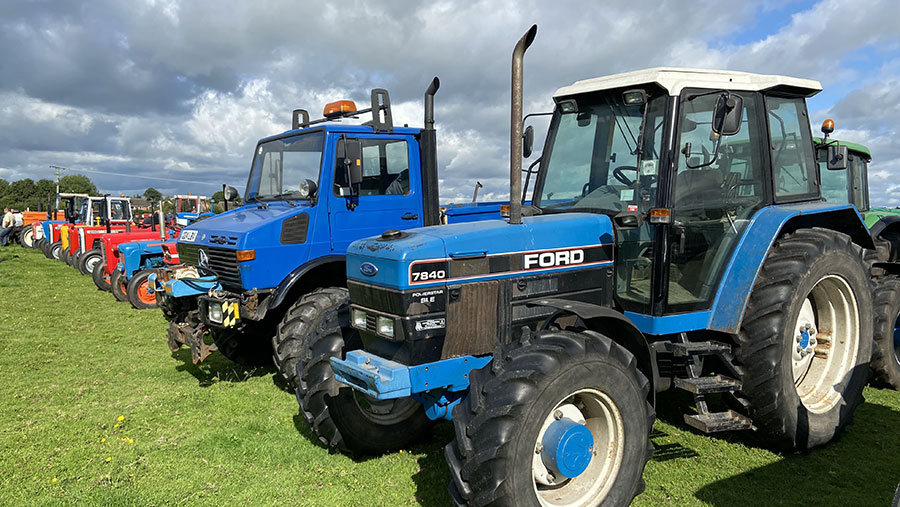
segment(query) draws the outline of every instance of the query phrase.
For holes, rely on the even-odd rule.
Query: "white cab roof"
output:
[[[660,67],[634,71],[578,81],[571,85],[560,88],[553,94],[555,98],[590,92],[621,88],[638,87],[651,83],[656,83],[668,91],[671,96],[679,95],[684,88],[724,89],[739,91],[760,91],[782,86],[796,89],[796,91],[808,97],[818,93],[822,88],[818,81],[775,75],[765,75],[734,71]]]

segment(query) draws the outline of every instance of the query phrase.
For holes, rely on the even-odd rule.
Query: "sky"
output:
[[[106,193],[136,195],[151,186],[165,193],[213,194],[225,182],[243,193],[254,147],[258,139],[290,129],[291,109],[306,108],[315,117],[327,102],[347,98],[366,108],[371,87],[389,89],[395,123],[422,126],[424,90],[435,75],[443,84],[435,99],[441,202],[470,200],[476,180],[484,185],[479,194],[484,200],[508,198],[510,54],[515,41],[535,22],[539,31],[525,61],[525,112],[550,111],[553,91],[581,79],[658,66],[727,69],[816,79],[825,89],[807,102],[815,134],[824,118],[835,119],[834,137],[863,144],[872,150],[869,180],[872,205],[900,206],[900,74],[900,0],[871,0],[864,5],[848,0],[798,1],[565,1],[339,1],[257,0],[252,2],[152,0],[6,1],[0,5],[0,179],[55,178],[51,164],[70,168],[62,174],[86,174]],[[547,121],[536,120],[536,139],[543,139]]]

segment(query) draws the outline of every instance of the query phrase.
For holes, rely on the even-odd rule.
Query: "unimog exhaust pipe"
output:
[[[423,222],[425,226],[440,225],[436,147],[436,133],[434,127],[434,97],[440,86],[439,77],[434,77],[424,94],[424,128],[421,134],[422,159],[423,197]]]
[[[522,195],[521,173],[522,169],[523,117],[523,76],[524,54],[535,38],[537,30],[536,23],[520,38],[515,47],[512,55],[511,104],[511,132],[510,155],[510,193],[509,224],[521,224],[522,208],[522,202],[518,197]]]

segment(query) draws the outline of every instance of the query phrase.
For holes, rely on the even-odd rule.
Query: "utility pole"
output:
[[[68,170],[68,168],[52,165],[48,166],[52,169],[56,170],[56,194],[58,195],[60,191],[60,175],[61,171],[66,170]]]

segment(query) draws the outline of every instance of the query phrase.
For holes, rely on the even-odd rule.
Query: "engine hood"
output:
[[[402,232],[395,240],[382,236],[355,241],[348,249],[347,278],[363,283],[401,290],[473,281],[486,280],[573,269],[612,263],[614,237],[611,219],[605,215],[582,213],[566,213],[524,218],[522,225],[511,225],[506,221],[496,220],[418,228]]]
[[[284,201],[267,201],[268,207],[262,207],[255,203],[248,203],[241,207],[230,211],[197,221],[184,228],[179,242],[187,242],[195,244],[205,244],[220,245],[227,248],[242,248],[247,240],[247,236],[254,232],[264,229],[271,229],[280,231],[280,225],[282,220],[310,208],[306,201],[292,201],[296,206],[292,206]],[[196,234],[183,234],[188,231],[196,231]]]

